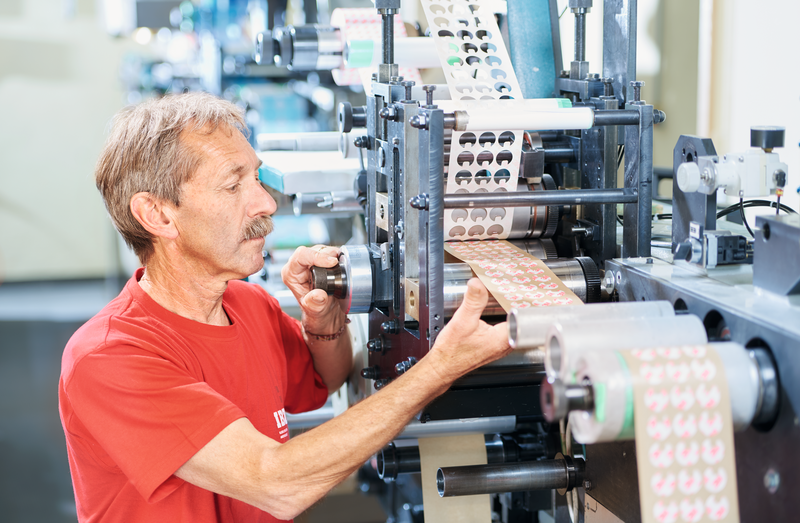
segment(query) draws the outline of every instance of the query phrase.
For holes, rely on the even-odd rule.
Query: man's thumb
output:
[[[462,304],[456,312],[454,316],[463,317],[462,319],[473,317],[478,320],[488,302],[488,292],[484,285],[476,277],[469,280]]]

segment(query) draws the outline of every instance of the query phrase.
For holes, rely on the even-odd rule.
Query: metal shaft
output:
[[[590,189],[586,190],[540,191],[496,194],[492,193],[456,194],[444,195],[444,209],[469,208],[504,207],[512,207],[562,205],[636,203],[638,199],[636,192],[630,189]]]
[[[497,465],[482,465],[462,467],[444,467],[437,470],[437,488],[440,496],[444,497],[550,489],[569,490],[582,481],[584,460],[567,458]]]
[[[575,19],[574,24],[575,36],[574,34],[575,44],[575,61],[582,62],[580,61],[585,61],[586,35],[586,15],[582,12],[576,12],[574,17]]]
[[[383,45],[382,49],[383,55],[383,64],[392,64],[394,61],[394,16],[393,12],[385,13],[382,13],[382,25]]]
[[[419,473],[421,469],[419,447],[415,446],[398,447],[395,443],[390,443],[376,454],[377,471],[380,478],[392,480],[397,478],[397,474],[414,473]],[[492,464],[500,464],[510,461],[534,457],[537,453],[525,447],[520,448],[515,444],[498,439],[486,442],[487,463]],[[543,448],[538,450],[543,453]]]

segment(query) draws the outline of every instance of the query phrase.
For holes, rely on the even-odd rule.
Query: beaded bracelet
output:
[[[350,318],[346,318],[344,324],[336,333],[330,334],[316,334],[305,330],[306,334],[319,340],[326,341],[332,341],[338,339],[345,330],[350,322]]]

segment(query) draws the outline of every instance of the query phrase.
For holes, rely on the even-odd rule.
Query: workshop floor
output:
[[[57,410],[57,393],[62,351],[69,338],[79,326],[103,307],[118,291],[119,281],[90,281],[43,283],[7,283],[0,286],[0,521],[7,523],[68,523],[77,521],[64,437]],[[365,497],[355,488],[347,488],[347,482],[334,495],[330,495],[297,519],[297,523],[382,523],[386,518],[374,499]]]

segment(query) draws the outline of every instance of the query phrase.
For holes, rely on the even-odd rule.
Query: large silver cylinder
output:
[[[444,312],[447,317],[451,317],[463,301],[468,281],[474,274],[467,263],[444,264]],[[577,259],[561,259],[557,258],[542,260],[553,272],[581,301],[586,302],[590,294],[590,285],[596,285],[598,282],[589,282],[583,267]],[[505,311],[491,295],[484,314],[489,316],[496,315],[506,315]]]

